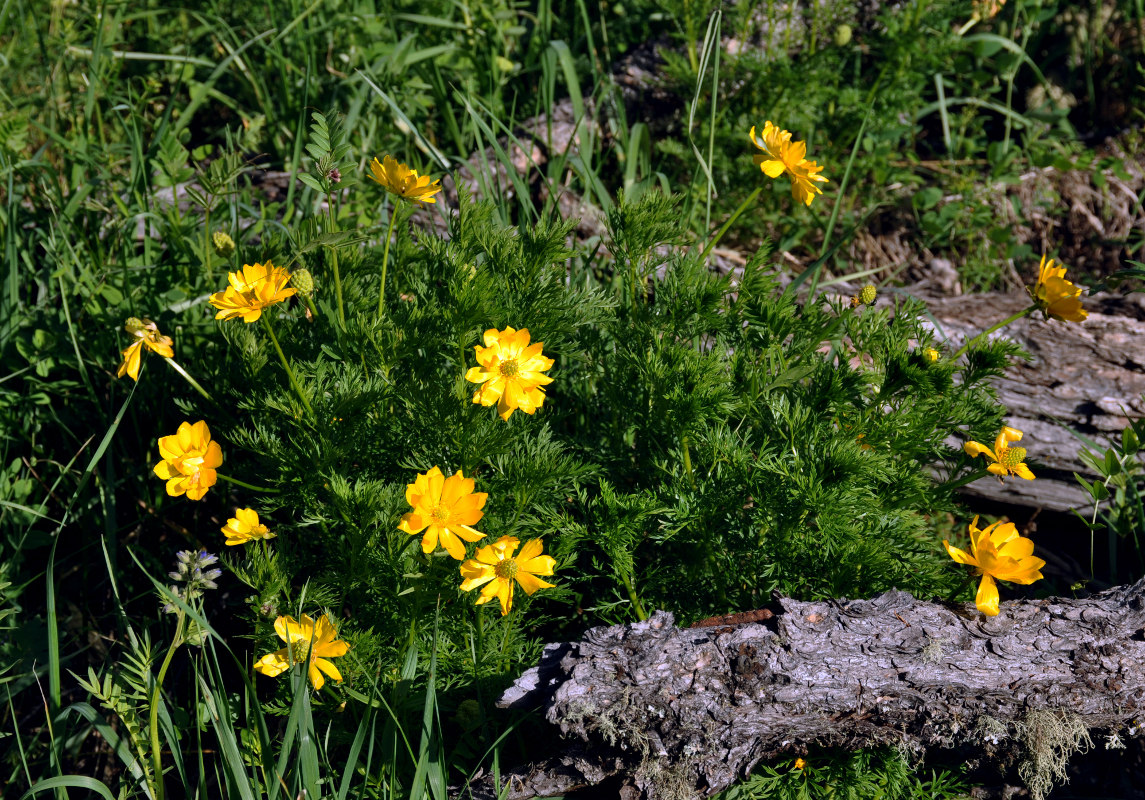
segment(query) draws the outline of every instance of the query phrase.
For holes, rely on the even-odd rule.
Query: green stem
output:
[[[762,186],[758,186],[743,202],[733,213],[707,244],[701,254],[700,259],[701,263],[704,263],[710,253],[732,225],[747,209],[750,204],[757,198],[762,190]]]
[[[212,397],[193,377],[172,358],[169,357],[164,360],[174,369],[195,389],[208,401],[214,402]]]
[[[961,355],[965,354],[970,347],[990,334],[1028,315],[1037,310],[1037,305],[1033,305],[1025,309],[1004,319],[967,341],[953,356],[953,360],[957,360]]]
[[[639,621],[646,621],[647,615],[637,594],[631,578],[627,571],[621,571],[621,578],[633,607],[637,615]]]
[[[265,313],[260,317],[266,330],[268,333],[285,369],[292,387],[301,400],[304,406],[313,419],[315,415],[312,406],[297,381],[293,371],[290,366],[269,322],[268,317]]]
[[[384,312],[384,303],[387,269],[392,236],[396,220],[398,207],[396,201],[391,212],[389,225],[385,241],[378,308],[378,317],[381,318]]]
[[[941,484],[938,488],[943,491],[952,491],[977,480],[989,474],[988,469],[982,469],[956,480]]]
[[[690,456],[689,437],[685,434],[681,436],[681,444],[684,466],[692,489],[695,490],[696,486],[693,469]]]
[[[183,635],[185,624],[185,613],[179,610],[177,628],[152,689],[150,703],[150,716],[149,725],[154,776],[154,797],[158,800],[162,800],[164,795],[164,784],[158,721],[159,704],[161,687],[170,664],[176,651],[183,641]]]
[[[345,318],[342,285],[340,277],[337,246],[335,245],[330,248],[336,293],[338,317],[339,324],[344,330],[345,326]],[[333,212],[333,196],[328,194],[328,228],[330,232],[336,232],[336,224]]]
[[[208,278],[208,282],[214,284],[213,271],[211,260],[212,241],[211,240],[212,236],[210,228],[210,208],[211,202],[209,198],[205,209],[204,250]]]
[[[240,486],[249,490],[264,493],[281,493],[280,489],[259,486],[248,483],[239,479],[216,472],[217,478],[236,485]]]

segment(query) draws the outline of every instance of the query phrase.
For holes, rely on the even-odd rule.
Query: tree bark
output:
[[[539,664],[526,672],[500,699],[501,708],[540,708],[568,741],[567,749],[542,762],[507,773],[508,800],[551,796],[612,780],[625,800],[693,797],[713,794],[741,778],[760,760],[805,753],[810,745],[856,748],[889,745],[918,755],[933,747],[955,751],[963,758],[1013,764],[1036,797],[1047,792],[1071,753],[1091,746],[1090,731],[1099,731],[1107,746],[1116,746],[1145,727],[1145,585],[1143,581],[1086,598],[1004,602],[997,618],[984,616],[971,605],[921,601],[895,590],[869,600],[810,602],[779,598],[773,610],[726,617],[709,627],[676,628],[671,614],[657,611],[646,622],[591,629],[580,642],[547,645]],[[487,775],[468,787],[479,797],[494,797],[496,789]]]

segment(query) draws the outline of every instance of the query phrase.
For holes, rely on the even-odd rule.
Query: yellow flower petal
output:
[[[999,594],[993,578],[987,574],[983,574],[976,596],[976,606],[983,613],[989,616],[996,616],[999,612]]]

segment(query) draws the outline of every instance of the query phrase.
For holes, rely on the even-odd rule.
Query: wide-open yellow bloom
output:
[[[336,639],[337,632],[325,613],[316,623],[312,618],[304,614],[300,623],[289,616],[279,616],[275,623],[276,634],[289,646],[278,651],[265,655],[255,663],[254,669],[261,674],[274,677],[289,669],[293,663],[307,663],[308,678],[315,690],[320,690],[326,681],[322,673],[337,681],[343,681],[340,672],[328,659],[345,655],[349,649],[349,643]]]
[[[976,607],[986,615],[993,616],[999,614],[999,595],[995,580],[1001,580],[1024,584],[1030,584],[1042,578],[1040,570],[1047,562],[1033,556],[1034,544],[1031,539],[1020,536],[1014,524],[996,522],[981,530],[977,528],[977,515],[969,527],[971,542],[971,554],[952,546],[944,539],[943,544],[949,554],[956,562],[973,566],[982,577],[976,596]]]
[[[459,569],[464,579],[460,588],[466,592],[484,585],[476,604],[484,604],[495,597],[500,601],[503,617],[512,607],[513,585],[514,580],[530,595],[542,588],[550,588],[554,585],[539,579],[537,575],[552,576],[556,561],[550,556],[541,555],[543,548],[542,538],[532,539],[525,544],[517,556],[512,556],[520,543],[516,537],[504,536],[494,543],[478,549],[475,559],[466,560]]]
[[[818,173],[823,169],[814,162],[806,159],[806,142],[791,142],[792,134],[775,126],[772,122],[766,121],[761,137],[757,138],[754,125],[750,130],[749,137],[753,144],[764,153],[753,156],[753,160],[769,178],[777,178],[785,172],[791,176],[793,197],[799,202],[810,205],[816,194],[823,194],[816,183],[829,181]]]
[[[142,350],[145,348],[166,358],[173,358],[173,340],[159,332],[156,324],[150,320],[131,317],[125,322],[125,330],[136,338],[134,342],[122,351],[123,361],[118,369],[117,377],[123,377],[126,373],[138,382]]]
[[[222,465],[221,449],[217,442],[211,441],[210,431],[204,420],[192,424],[185,421],[180,424],[176,434],[162,437],[157,441],[163,460],[154,467],[154,473],[166,481],[166,491],[169,496],[185,495],[192,500],[200,500],[217,481],[216,468]]]
[[[391,156],[386,155],[380,163],[375,157],[370,164],[371,177],[388,191],[400,197],[432,204],[436,202],[433,195],[441,191],[440,180],[431,180],[429,176],[419,176],[417,172],[404,163],[400,163]]]
[[[983,455],[994,462],[987,467],[988,471],[1000,477],[1014,475],[1032,481],[1035,477],[1024,462],[1027,451],[1021,447],[1010,447],[1010,443],[1021,440],[1023,432],[1004,426],[996,439],[993,449],[974,441],[969,441],[964,444],[964,451],[972,457]]]
[[[1062,266],[1055,266],[1053,259],[1047,260],[1044,254],[1039,269],[1039,278],[1031,295],[1034,301],[1046,317],[1062,321],[1080,322],[1086,319],[1088,314],[1082,307],[1080,296],[1082,289],[1065,279],[1066,268]]]
[[[236,509],[235,516],[229,519],[226,526],[220,530],[227,536],[226,545],[237,546],[258,539],[266,539],[273,538],[277,535],[270,531],[266,525],[261,523],[257,512],[249,508]]]
[[[465,376],[467,381],[484,384],[473,394],[473,402],[486,406],[497,404],[498,414],[507,421],[515,409],[519,409],[530,415],[542,406],[546,395],[542,387],[552,382],[553,378],[540,374],[553,366],[554,360],[542,355],[543,342],[530,345],[529,329],[516,330],[508,326],[505,330],[488,329],[484,334],[485,347],[475,346],[476,356],[480,366],[470,367]]]
[[[284,300],[298,292],[295,288],[285,288],[291,276],[283,267],[275,267],[269,260],[264,264],[244,265],[241,271],[228,273],[229,286],[223,291],[210,295],[209,302],[219,310],[215,319],[228,319],[241,316],[244,322],[253,323],[259,319],[264,308]]]
[[[454,558],[460,560],[465,559],[465,547],[461,540],[473,543],[486,535],[472,528],[483,516],[482,509],[488,498],[487,493],[474,492],[475,480],[465,478],[461,470],[445,479],[439,468],[435,466],[425,474],[419,474],[414,483],[407,485],[406,500],[415,509],[405,514],[399,524],[399,529],[411,535],[424,531],[422,542],[423,553],[432,553],[439,544]]]

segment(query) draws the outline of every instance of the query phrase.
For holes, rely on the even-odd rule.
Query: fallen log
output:
[[[1092,745],[1094,732],[1113,748],[1145,729],[1145,584],[1144,580],[1086,598],[1004,602],[998,617],[985,617],[970,604],[931,603],[894,590],[869,600],[810,602],[779,598],[771,610],[727,617],[708,627],[676,628],[671,614],[657,611],[646,622],[591,629],[580,642],[547,645],[540,661],[502,695],[501,708],[539,709],[567,740],[567,750],[501,775],[507,781],[498,788],[487,775],[468,786],[475,797],[517,800],[558,795],[611,780],[625,800],[706,796],[732,785],[761,760],[806,753],[810,745],[856,748],[888,745],[918,755],[937,748],[956,752],[964,761],[1018,765],[1018,774],[1037,798],[1063,776],[1067,757]]]

